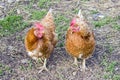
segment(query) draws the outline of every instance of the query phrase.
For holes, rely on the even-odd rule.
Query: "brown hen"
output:
[[[74,17],[70,24],[70,26],[67,31],[66,35],[65,46],[66,50],[68,53],[69,54],[74,57],[74,64],[78,65],[77,58],[81,58],[83,60],[82,65],[82,70],[85,71],[86,67],[85,63],[86,59],[87,59],[92,55],[95,48],[95,42],[94,35],[91,29],[90,28],[88,23],[84,18],[81,12],[81,11],[80,9],[78,15]]]
[[[46,16],[40,21],[34,23],[34,25],[32,27],[27,33],[25,37],[25,47],[27,51],[29,56],[33,59],[36,60],[40,59],[44,61],[43,64],[44,65],[40,68],[41,70],[39,72],[39,73],[44,70],[45,70],[49,71],[48,70],[46,67],[47,60],[50,56],[53,51],[56,44],[58,40],[57,38],[57,34],[55,32],[55,26],[52,14],[52,9],[50,9]]]

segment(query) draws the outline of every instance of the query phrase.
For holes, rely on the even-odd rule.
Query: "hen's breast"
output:
[[[79,36],[77,33],[69,33],[69,30],[67,33],[66,42],[66,46],[65,44],[67,52],[71,55],[75,57],[79,57],[81,53],[83,58],[87,58],[91,53],[92,55],[92,53],[94,49],[95,43],[93,38],[92,37],[94,36],[91,35],[90,39],[83,39],[80,34]]]
[[[40,49],[42,45],[42,43],[39,44],[39,39],[36,45],[36,48],[33,49],[29,51],[27,51],[29,56],[33,58],[31,59],[37,60],[38,58],[43,56],[43,54],[40,50]]]

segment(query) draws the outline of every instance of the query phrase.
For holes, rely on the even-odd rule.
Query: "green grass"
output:
[[[107,73],[104,75],[104,79],[107,80],[120,80],[120,74],[114,74],[114,75],[110,73]]]
[[[114,69],[115,69],[115,65],[118,63],[114,61],[110,63],[108,63],[108,65],[106,67],[106,71],[112,73],[113,73]]]
[[[101,64],[106,68],[104,68],[106,72],[108,72],[113,73],[115,66],[117,63],[116,61],[110,62],[109,63],[106,56],[105,55]]]
[[[0,76],[3,75],[3,71],[4,70],[0,69]]]
[[[91,14],[95,14],[100,13],[96,10],[91,10]]]
[[[115,75],[113,76],[113,80],[120,80],[120,73],[119,75]]]
[[[60,40],[60,44],[59,42],[57,46],[59,47],[63,47],[64,45],[64,40],[63,42],[64,38],[65,30],[66,32],[69,26],[69,20],[66,16],[62,15],[58,15],[55,17],[55,21],[54,19],[56,26],[56,31],[58,35],[58,39]]]
[[[106,62],[105,69],[103,70],[107,73],[103,75],[105,76],[102,76],[106,79],[114,79],[116,77],[113,77],[117,75],[115,73],[114,75],[115,65],[118,63],[114,61],[112,62]]]
[[[92,23],[96,26],[94,27],[99,27],[99,28],[107,24],[110,24],[114,26],[112,27],[118,30],[120,30],[120,25],[119,25],[115,22],[118,20],[120,20],[120,16],[118,16],[113,18],[111,17],[106,17],[98,21],[95,21]]]
[[[110,74],[105,74],[104,77],[104,79],[108,79],[110,76]]]
[[[31,9],[35,1],[36,0],[30,0],[30,2],[27,8],[30,9]]]
[[[26,69],[24,65],[20,65],[19,67],[21,71],[25,71]]]
[[[112,54],[112,51],[115,49],[111,46],[108,47],[109,49],[110,54]]]
[[[89,0],[82,0],[80,1],[86,2],[87,1],[91,1]]]
[[[41,20],[39,19],[43,18],[43,16],[45,16],[47,12],[48,11],[42,10],[44,11],[33,11],[32,14],[31,19],[36,20]]]
[[[1,25],[0,29],[1,27],[0,32],[0,36],[4,36],[12,34],[25,28],[25,26],[26,28],[28,24],[25,22],[23,20],[22,16],[16,15],[12,15],[14,16],[8,16],[6,17],[2,20],[0,20],[0,27]]]
[[[108,62],[107,64],[107,59],[106,55],[103,55],[103,59],[102,60],[101,65],[106,66],[107,66]]]
[[[38,5],[40,8],[46,8],[50,6],[50,4],[51,0],[39,0]]]
[[[107,17],[103,19],[98,21],[94,21],[93,23],[95,26],[96,27],[101,27],[107,24],[109,24],[114,21],[116,21],[110,17]]]
[[[20,65],[19,69],[23,71],[27,71],[28,69],[28,71],[32,69],[33,65],[32,61],[30,61],[25,65]]]
[[[7,65],[3,65],[5,64],[0,63],[0,76],[1,76],[6,72],[10,72],[11,70],[9,66]]]
[[[32,70],[33,65],[32,61],[29,61],[28,66],[29,71],[31,68]]]
[[[62,31],[66,31],[69,26],[69,19],[63,15],[58,15],[55,19],[55,23],[57,27],[57,32],[59,33],[62,29]]]
[[[58,34],[58,35],[65,31],[66,31],[69,26],[69,19],[62,15],[60,15],[55,18],[55,23],[57,27],[56,26],[56,30]]]
[[[73,11],[74,14],[78,14],[79,10],[80,9],[75,8]]]
[[[108,52],[110,56],[114,50],[113,46],[109,44],[105,47],[108,49]],[[109,40],[109,37],[108,38]]]
[[[120,30],[120,24],[119,24],[115,22],[112,24],[112,27],[117,30]]]
[[[118,62],[114,61],[109,62],[106,56],[107,55],[104,55],[102,60],[101,64],[104,68],[103,67],[105,74],[103,76],[104,79],[107,79],[118,80],[119,76],[118,78],[117,74],[114,74],[115,70],[115,67],[117,63]]]

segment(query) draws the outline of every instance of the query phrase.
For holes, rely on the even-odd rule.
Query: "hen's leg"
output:
[[[82,71],[85,71],[86,67],[85,63],[86,65],[86,59],[83,59],[82,66]]]
[[[91,71],[91,69],[88,69],[86,66],[86,59],[83,59],[82,66],[82,70],[84,73],[86,69],[87,70]]]
[[[74,63],[72,63],[78,67],[78,62],[76,57],[74,57]]]
[[[46,68],[47,60],[45,57],[44,62],[42,67],[40,67],[40,71],[37,73],[40,73],[44,70],[48,71],[47,66]]]

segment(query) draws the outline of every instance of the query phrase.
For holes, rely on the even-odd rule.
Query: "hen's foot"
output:
[[[48,70],[46,66],[43,66],[38,69],[40,69],[38,73],[40,73],[45,70],[46,71],[48,72]]]

